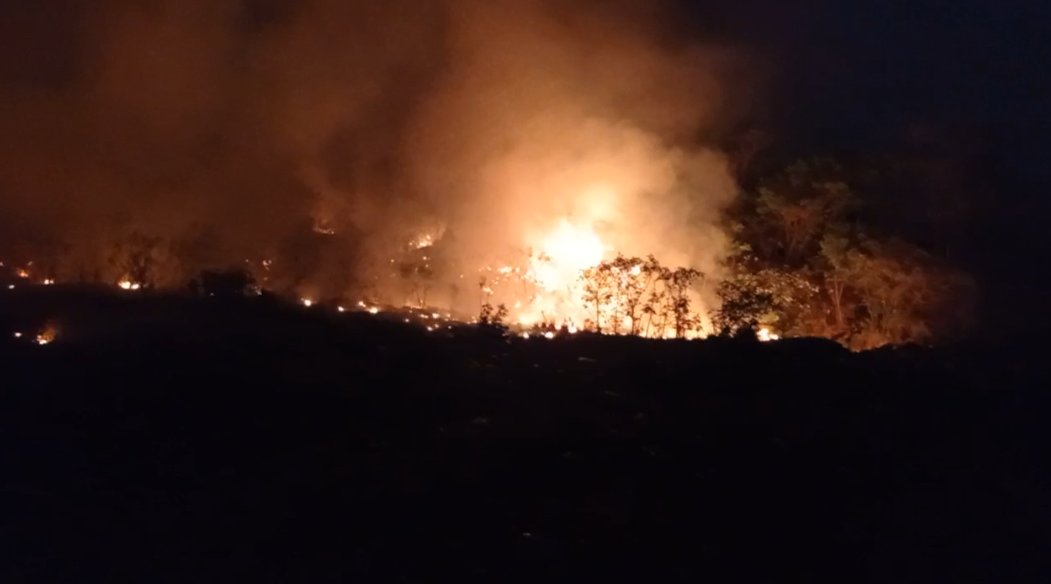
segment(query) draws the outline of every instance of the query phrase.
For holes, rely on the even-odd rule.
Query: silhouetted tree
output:
[[[493,293],[493,289],[489,286],[487,278],[484,276],[480,276],[478,281],[479,295],[479,306],[484,309],[485,306],[489,304],[489,300]]]
[[[757,329],[761,322],[771,324],[776,320],[774,297],[773,293],[762,288],[756,278],[747,275],[723,280],[717,287],[717,294],[721,301],[721,306],[711,312],[710,317],[716,331],[724,335],[732,334],[743,328]]]
[[[596,332],[608,331],[614,334],[626,333],[663,336],[670,327],[678,338],[684,337],[688,331],[699,329],[701,317],[691,312],[691,295],[697,281],[703,274],[697,270],[688,268],[665,269],[652,255],[646,259],[618,256],[614,259],[581,271],[582,299],[586,309],[592,313],[591,326]]]
[[[399,274],[406,287],[407,295],[406,304],[412,304],[418,307],[426,307],[428,294],[434,284],[435,278],[435,271],[426,260],[422,259],[418,261],[407,261],[399,264]]]
[[[888,343],[900,343],[926,341],[933,335],[931,324],[936,321],[940,306],[950,295],[965,293],[971,285],[969,278],[958,271],[937,264],[930,255],[907,243],[893,240],[884,242],[869,239],[844,254],[839,264],[839,271],[857,302],[852,330],[852,344],[862,349]]]
[[[504,304],[499,304],[494,308],[488,301],[481,307],[478,320],[479,325],[483,330],[502,334],[506,333],[507,329],[505,322],[510,312]]]
[[[171,267],[168,261],[171,257],[165,241],[161,237],[149,236],[137,231],[134,231],[121,239],[113,246],[110,256],[110,264],[117,273],[117,279],[125,279],[144,288],[151,288],[158,284],[158,279],[164,278],[166,283],[171,283],[172,274],[166,272],[162,274],[162,268]]]
[[[592,311],[594,315],[593,327],[595,331],[601,333],[603,329],[603,323],[613,321],[612,327],[616,333],[618,328],[615,318],[611,318],[608,311],[615,305],[616,281],[610,265],[607,262],[599,265],[583,270],[580,277],[582,285],[582,299],[585,309]]]
[[[672,271],[663,278],[664,285],[668,291],[668,299],[672,316],[676,338],[684,338],[688,331],[696,328],[700,325],[699,318],[691,312],[691,303],[689,294],[696,280],[703,277],[702,273],[695,269],[679,267]]]
[[[841,221],[856,203],[856,198],[845,178],[845,172],[839,164],[831,160],[819,159],[794,162],[779,174],[760,182],[754,202],[755,215],[751,225],[761,239],[755,250],[790,267],[800,266],[813,253],[826,228]]]
[[[660,280],[663,269],[652,254],[645,259],[635,257],[627,258],[619,254],[610,264],[610,270],[613,274],[615,309],[614,321],[629,321],[629,333],[633,335],[642,334],[647,295],[651,298],[653,290]]]

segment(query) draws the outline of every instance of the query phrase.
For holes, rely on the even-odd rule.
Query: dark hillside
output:
[[[1048,461],[1046,377],[1042,346],[889,349],[857,354],[826,341],[804,339],[767,343],[720,340],[663,342],[629,338],[507,339],[460,325],[429,332],[420,325],[286,305],[264,299],[210,301],[147,296],[91,297],[55,288],[45,297],[8,299],[0,318],[27,331],[0,346],[5,379],[0,397],[4,582],[146,581],[558,581],[879,582],[1045,581],[1051,520]],[[34,328],[51,319],[63,332],[45,347],[30,343]]]

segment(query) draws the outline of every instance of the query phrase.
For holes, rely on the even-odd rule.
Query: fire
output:
[[[363,301],[359,301],[357,305],[359,308],[363,309],[373,315],[378,314],[381,310],[375,306],[370,306]]]
[[[421,235],[411,242],[410,245],[413,249],[421,249],[430,247],[434,245],[434,241],[433,236],[429,235]]]
[[[532,294],[507,300],[512,319],[524,326],[531,326],[543,323],[560,327],[572,326],[575,320],[582,321],[585,317],[579,281],[582,271],[600,264],[613,251],[590,226],[562,218],[547,232],[536,238],[531,247],[534,251],[525,269],[504,266],[496,270],[501,279],[526,283]],[[489,295],[495,293],[491,287],[485,286],[482,291]]]
[[[758,331],[757,336],[759,340],[764,342],[775,341],[780,339],[779,335],[774,334],[770,332],[769,328],[763,328]]]
[[[39,334],[35,337],[34,341],[39,345],[46,345],[54,341],[58,335],[58,327],[53,323],[49,322]]]
[[[124,290],[138,290],[142,287],[139,283],[133,282],[127,279],[124,279],[117,283],[119,287]]]
[[[592,229],[575,225],[563,218],[555,229],[545,236],[538,245],[541,255],[533,259],[532,266],[537,284],[548,289],[561,289],[576,282],[581,271],[601,263],[609,249]]]
[[[325,221],[316,219],[313,228],[314,232],[325,235],[336,235],[336,230],[332,227]]]

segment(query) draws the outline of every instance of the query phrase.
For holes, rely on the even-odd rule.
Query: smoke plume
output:
[[[741,57],[735,49],[673,35],[677,13],[671,3],[623,1],[570,3],[536,0],[309,0],[100,0],[71,7],[59,0],[0,8],[0,252],[15,260],[53,256],[56,268],[79,274],[104,273],[113,244],[133,231],[191,247],[206,240],[211,251],[196,254],[200,263],[233,263],[281,254],[305,230],[336,234],[326,249],[288,260],[306,267],[291,283],[310,282],[312,271],[344,274],[343,288],[354,284],[353,271],[384,262],[393,248],[435,225],[455,235],[458,259],[467,266],[481,265],[501,249],[534,245],[563,219],[595,231],[612,248],[630,255],[655,253],[666,263],[712,270],[723,246],[715,222],[736,191],[723,156],[705,142],[725,128],[742,100]]]

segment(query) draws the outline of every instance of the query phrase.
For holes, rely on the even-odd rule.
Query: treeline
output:
[[[616,334],[683,337],[692,332],[728,335],[748,334],[763,329],[781,336],[813,336],[834,339],[851,348],[864,349],[889,344],[951,340],[964,334],[972,323],[977,289],[971,277],[951,261],[952,237],[924,237],[926,230],[944,234],[958,215],[960,202],[945,196],[903,203],[900,166],[865,163],[851,169],[828,157],[798,160],[754,180],[723,218],[731,246],[716,280],[693,269],[663,267],[653,258],[616,258],[580,273],[584,304],[591,315],[584,329]],[[706,320],[691,310],[691,295],[711,283],[720,302]]]
[[[352,287],[361,287],[362,245],[354,233],[333,235],[318,233],[306,222],[301,226],[270,241],[254,244],[202,225],[174,235],[157,234],[130,226],[111,235],[82,242],[26,238],[15,245],[5,245],[0,261],[27,274],[32,281],[54,280],[59,282],[115,284],[122,281],[130,282],[142,289],[178,289],[195,284],[202,272],[224,273],[243,272],[260,285],[273,290],[292,291],[304,286],[337,295]]]
[[[871,177],[854,175],[835,160],[817,158],[793,162],[782,170],[762,178],[738,200],[725,219],[733,247],[725,262],[725,274],[716,291],[723,304],[712,316],[716,330],[732,332],[744,327],[766,326],[786,336],[820,336],[838,340],[855,349],[894,343],[920,342],[957,336],[969,326],[976,289],[970,277],[951,263],[942,246],[923,246],[904,237],[908,229],[895,229],[884,210],[892,195],[880,189],[858,189],[856,185]]]
[[[735,334],[764,328],[782,336],[821,336],[859,349],[888,344],[948,340],[965,333],[973,319],[977,287],[957,263],[954,253],[967,241],[962,219],[967,211],[956,163],[892,157],[885,160],[844,163],[826,158],[803,159],[740,181],[746,188],[723,219],[732,246],[718,275],[660,265],[655,258],[617,257],[582,272],[578,285],[588,318],[581,328],[616,334],[683,337],[693,333]],[[84,257],[85,250],[67,244],[39,242],[27,253],[1,258],[38,280],[117,282],[126,279],[142,287],[234,290],[261,287],[281,292],[308,287],[336,296],[353,291],[370,298],[388,295],[395,302],[424,306],[438,297],[453,304],[471,305],[471,290],[458,288],[460,270],[443,240],[425,248],[391,245],[391,258],[368,257],[354,234],[323,234],[308,224],[266,248],[230,249],[221,235],[202,227],[172,239],[131,231],[115,238],[102,256]],[[530,255],[523,252],[506,273],[487,273],[479,285],[479,305],[488,304],[494,287],[512,289],[516,298],[531,299],[538,291],[527,275]],[[695,311],[690,302],[703,287],[722,302],[705,316]]]

